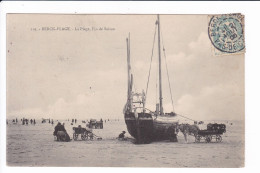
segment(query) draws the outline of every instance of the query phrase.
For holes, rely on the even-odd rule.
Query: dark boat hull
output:
[[[131,136],[135,138],[137,143],[150,143],[154,141],[171,140],[173,139],[171,138],[176,138],[175,142],[177,140],[176,136],[176,132],[175,130],[178,123],[172,119],[175,119],[172,117],[167,117],[167,120],[160,119],[161,117],[160,118],[156,118],[156,116],[149,113],[140,113],[136,114],[132,112],[127,112],[129,113],[125,113],[125,121],[127,128],[127,129]],[[174,121],[169,121],[169,119],[171,119]]]

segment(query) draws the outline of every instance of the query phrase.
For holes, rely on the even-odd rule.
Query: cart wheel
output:
[[[200,142],[201,136],[199,136],[199,135],[195,137],[195,142],[198,143]]]
[[[216,142],[221,142],[222,141],[222,137],[220,135],[216,135]]]
[[[79,135],[74,133],[73,135],[73,139],[76,140],[77,140],[78,136]]]
[[[207,143],[210,143],[212,138],[212,137],[213,136],[209,135],[205,137]]]
[[[86,134],[82,133],[84,134],[81,134],[81,139],[84,140],[86,139]]]

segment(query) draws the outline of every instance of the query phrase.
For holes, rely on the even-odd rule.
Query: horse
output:
[[[193,135],[195,138],[195,140],[197,136],[199,131],[199,127],[196,125],[184,124],[180,124],[176,127],[183,133],[186,143],[188,143],[187,135]]]
[[[57,137],[57,141],[64,141],[69,142],[71,140],[68,134],[67,133],[67,132],[62,131],[58,131],[56,137]]]

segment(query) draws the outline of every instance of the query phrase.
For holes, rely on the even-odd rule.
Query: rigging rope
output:
[[[164,44],[163,40],[163,36],[161,32],[162,41],[164,56],[165,60],[165,64],[167,73],[169,88],[171,97],[172,108],[174,113],[174,107],[172,95],[171,86],[169,76],[167,64],[166,56]]]
[[[157,30],[155,25],[155,29],[153,43],[151,58],[150,62],[149,73],[148,77],[146,90],[145,95],[145,96],[147,100],[147,95],[149,83],[150,78],[151,68],[153,58],[154,48],[156,33],[158,32],[156,32]],[[173,111],[174,113],[174,107],[172,95],[170,80],[169,81],[169,76],[167,64],[166,57],[165,48],[164,46],[162,33],[161,33],[163,48],[164,55],[166,68],[167,72],[167,74],[169,86],[171,96],[171,100]],[[177,115],[190,120],[192,121],[196,121],[194,120],[189,118],[183,115],[177,114],[175,115]],[[157,97],[157,77],[156,79],[156,99]],[[135,89],[135,86],[134,87]]]
[[[174,107],[172,95],[171,87],[171,83],[170,83],[168,70],[166,56],[164,44],[163,40],[163,36],[161,32],[162,41],[164,56],[165,60],[165,64],[167,72],[168,82],[171,96],[171,100],[173,111],[174,113]],[[177,114],[175,115],[177,115],[192,121],[197,121],[195,120],[194,120],[183,115]]]
[[[152,63],[154,48],[154,46],[156,34],[156,27],[155,25],[155,30],[154,35],[153,44],[151,57],[150,64],[149,73],[147,83],[145,96],[147,101],[147,95],[149,83],[151,68]]]
[[[191,119],[185,116],[179,114],[175,114],[177,115],[190,120],[193,121],[197,121],[192,119]]]

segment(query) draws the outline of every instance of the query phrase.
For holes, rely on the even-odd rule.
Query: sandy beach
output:
[[[131,139],[127,141],[118,141],[116,138],[121,131],[126,130],[126,126],[123,119],[115,121],[114,120],[104,123],[104,129],[94,129],[93,132],[97,135],[102,137],[102,140],[84,141],[58,142],[54,141],[53,130],[57,122],[53,125],[46,123],[42,124],[39,119],[36,125],[30,125],[12,124],[10,120],[7,126],[7,166],[41,166],[94,167],[244,167],[244,126],[243,121],[232,121],[233,125],[227,124],[227,132],[222,136],[224,140],[220,143],[213,142],[211,143],[206,143],[203,141],[199,143],[194,143],[194,137],[190,136],[188,144],[185,141],[182,132],[178,134],[179,143],[172,143],[167,141],[159,142],[154,142],[150,144],[142,145],[135,145]],[[72,127],[78,126],[80,124],[85,127],[85,124],[79,123],[75,125],[71,125],[69,121],[63,121],[68,132],[71,138],[73,133]],[[128,133],[127,137],[131,138]],[[226,123],[228,121],[222,121]]]

